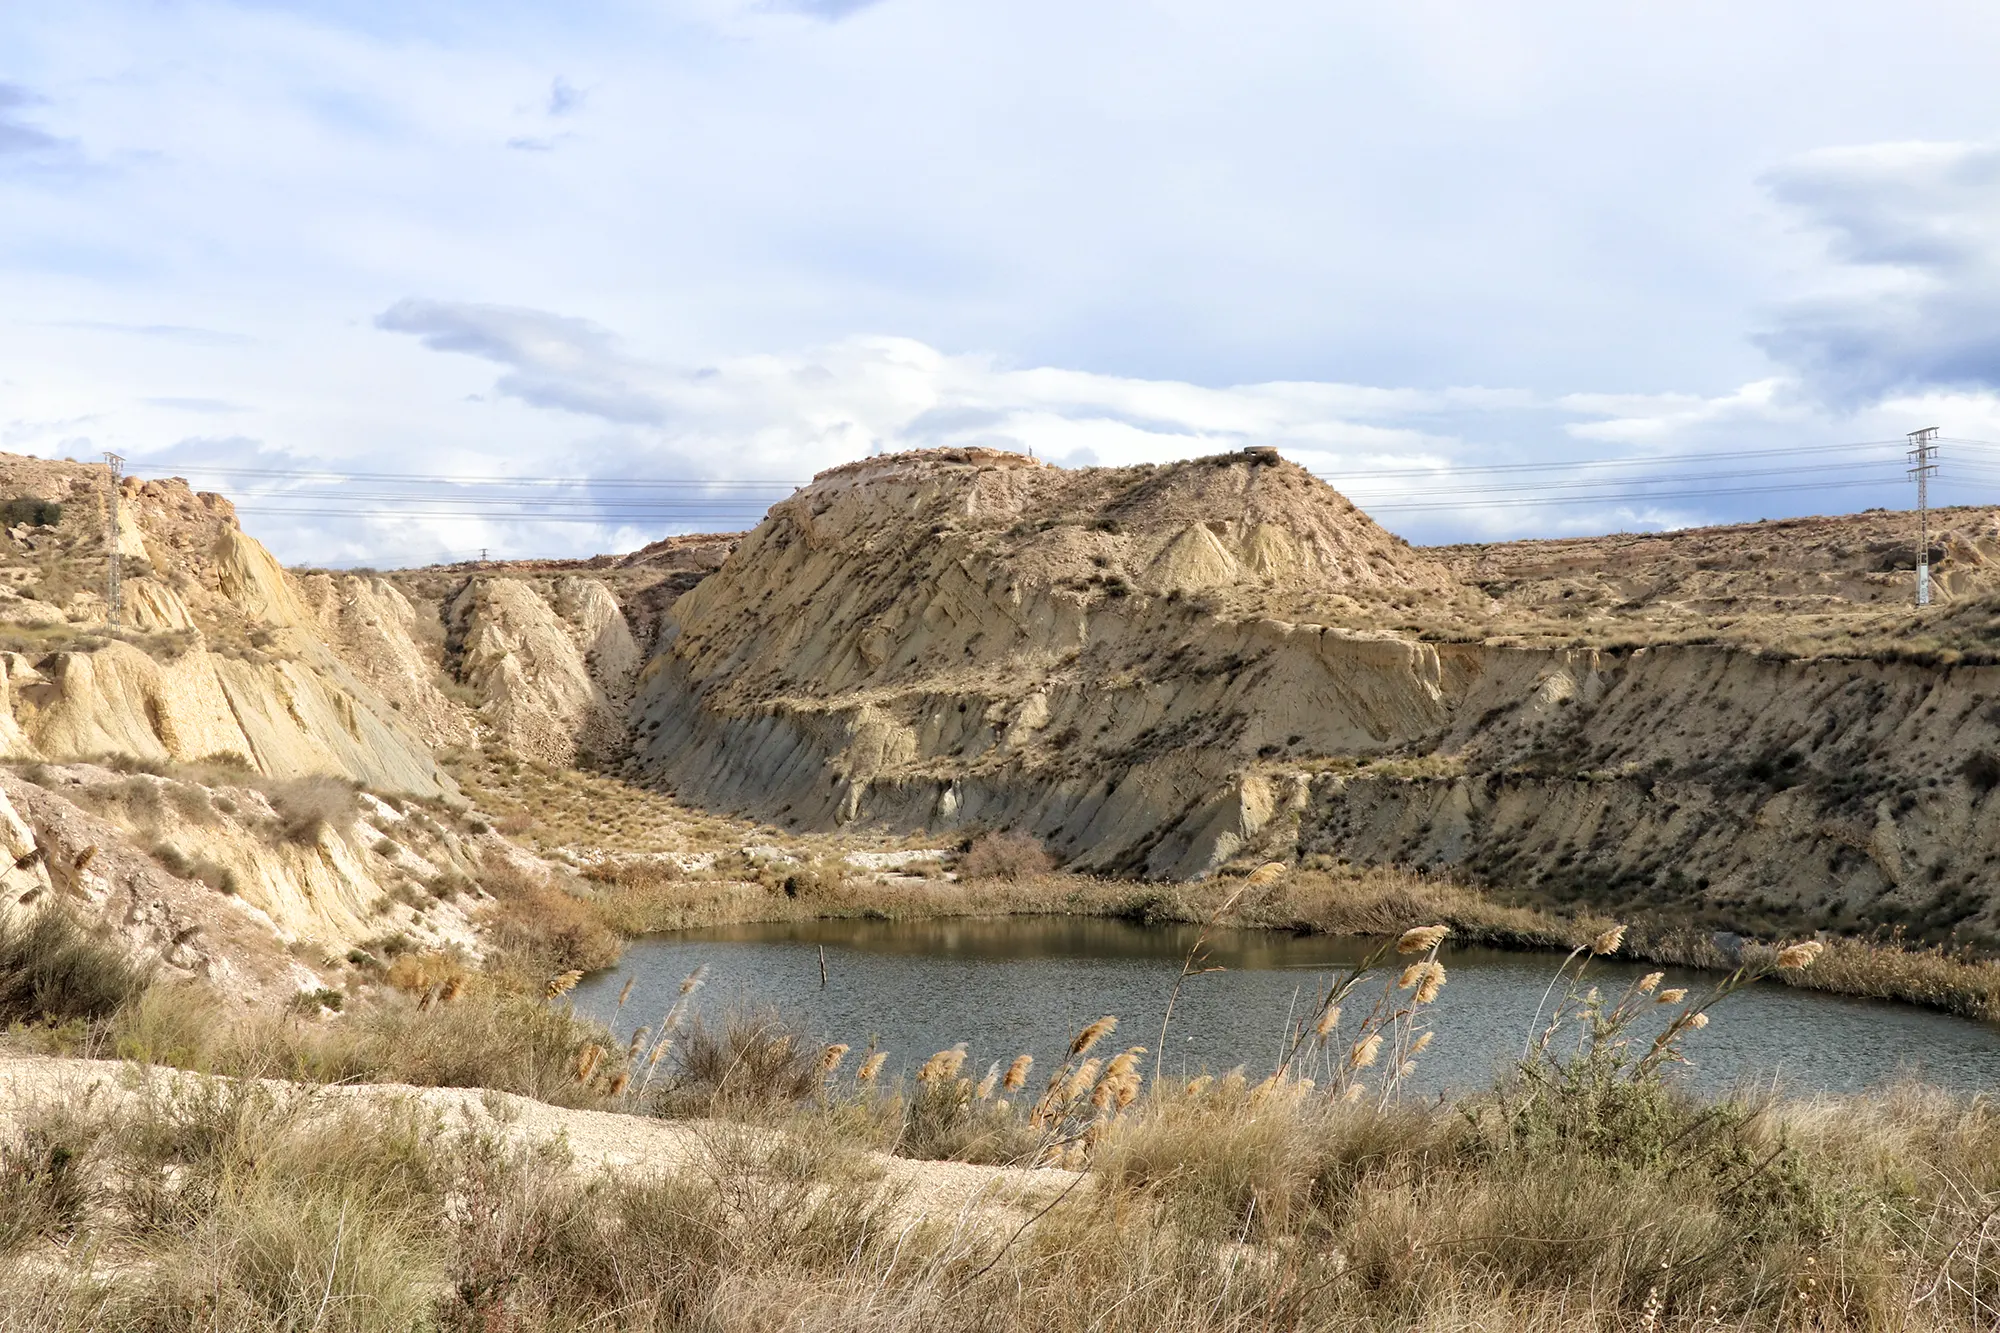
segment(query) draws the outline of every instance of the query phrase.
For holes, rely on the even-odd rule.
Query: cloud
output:
[[[1789,305],[1759,341],[1772,356],[1801,372],[1816,392],[1837,403],[1856,404],[1923,387],[2000,389],[2000,143],[1917,143],[1836,147],[1808,154],[1767,177],[1774,196],[1824,239],[1832,264],[1821,290]]]
[[[1573,423],[1565,429],[1575,438],[1618,443],[1641,444],[1667,441],[1699,428],[1769,422],[1803,415],[1795,381],[1782,377],[1772,377],[1744,385],[1730,393],[1710,398],[1681,394],[1627,395],[1595,394],[1566,394],[1559,401],[1562,406],[1581,413],[1603,416],[1602,420]]]
[[[553,117],[568,115],[582,107],[586,94],[561,77],[556,77],[552,82],[546,105],[547,114]]]
[[[20,119],[22,109],[41,103],[41,99],[18,85],[0,83],[0,156],[15,154],[23,155],[65,148],[65,141]]]
[[[378,328],[416,335],[427,348],[476,356],[511,368],[495,385],[500,393],[538,407],[583,414],[622,424],[657,424],[665,418],[663,403],[641,384],[646,369],[623,355],[612,333],[591,321],[521,307],[406,298],[380,314],[375,321]]]
[[[822,19],[829,22],[837,22],[881,2],[881,0],[768,0],[765,7],[771,11],[801,14]]]
[[[197,397],[156,396],[141,399],[146,405],[179,411],[206,414],[235,414],[247,410],[241,406],[222,399]]]
[[[797,478],[864,454],[977,443],[1061,460],[1086,456],[1112,464],[1222,452],[1268,442],[1326,459],[1402,457],[1444,441],[1416,427],[1350,418],[1344,409],[1379,412],[1393,399],[1407,412],[1448,405],[1452,396],[1319,383],[1278,383],[1217,388],[1053,368],[1011,369],[982,354],[950,355],[911,338],[860,335],[801,352],[737,357],[691,371],[633,358],[614,334],[593,321],[532,309],[409,298],[384,311],[375,322],[385,330],[414,334],[430,349],[477,356],[507,369],[494,385],[497,393],[538,407],[590,417],[611,425],[658,428],[653,438],[691,458],[724,449],[738,462],[758,451]]]

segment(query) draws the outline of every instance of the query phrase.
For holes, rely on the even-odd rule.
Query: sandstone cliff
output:
[[[1236,850],[1244,835],[1239,773],[1261,754],[1367,753],[1438,727],[1446,716],[1435,650],[1361,625],[1409,607],[1467,597],[1442,564],[1409,548],[1300,469],[1263,450],[1169,467],[1066,471],[994,451],[957,450],[873,460],[828,472],[783,504],[667,616],[663,648],[640,677],[636,743],[642,762],[690,798],[813,827],[858,819],[902,827],[1014,824],[1032,827],[1079,867],[1197,874]]]
[[[1987,795],[2000,781],[2000,670],[1986,665],[2000,641],[2000,524],[1991,510],[1945,511],[1931,558],[1940,575],[1940,605],[1910,609],[1906,517],[1886,513],[1616,538],[1415,551],[1388,535],[1321,483],[1263,451],[1160,468],[1066,471],[971,449],[871,460],[825,474],[781,505],[669,613],[636,694],[635,745],[646,770],[690,800],[804,827],[1029,828],[1078,869],[1195,876],[1242,855],[1299,854],[1468,867],[1505,888],[1605,906],[1673,903],[1694,919],[1901,923],[1932,934],[1991,930],[2000,829]]]

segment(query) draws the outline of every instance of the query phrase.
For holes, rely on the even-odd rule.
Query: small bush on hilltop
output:
[[[19,496],[0,503],[0,526],[10,528],[24,524],[31,526],[52,526],[60,523],[63,509],[60,503],[29,496]]]
[[[1014,882],[1049,873],[1055,862],[1040,841],[1026,831],[991,832],[980,836],[962,856],[958,868],[961,878],[968,880],[998,880]]]

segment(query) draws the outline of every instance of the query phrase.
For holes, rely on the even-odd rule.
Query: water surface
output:
[[[696,1011],[714,1017],[734,1008],[777,1007],[825,1040],[887,1049],[890,1071],[909,1069],[940,1048],[967,1041],[972,1073],[1025,1050],[1048,1068],[1076,1029],[1108,1012],[1122,1019],[1116,1044],[1158,1047],[1162,1013],[1197,929],[1072,916],[902,922],[850,920],[744,924],[677,933],[632,944],[619,968],[591,978],[576,991],[578,1011],[611,1021],[622,1039],[635,1027],[656,1025],[690,972],[708,966]],[[1835,997],[1763,982],[1722,1002],[1709,1027],[1686,1038],[1687,1078],[1703,1092],[1772,1080],[1792,1092],[1857,1091],[1908,1074],[1968,1092],[2000,1088],[2000,1028],[1899,1004]],[[1307,1013],[1331,976],[1372,949],[1369,941],[1265,931],[1219,931],[1209,938],[1208,963],[1224,969],[1189,978],[1176,1005],[1165,1049],[1165,1069],[1178,1076],[1247,1065],[1254,1078],[1274,1065],[1293,1016]],[[1450,980],[1429,1014],[1438,1034],[1408,1086],[1422,1096],[1483,1086],[1524,1046],[1559,962],[1558,956],[1445,947]],[[1651,966],[1597,962],[1589,976],[1607,994],[1617,993]],[[1712,985],[1717,975],[1669,968],[1666,986]],[[1366,982],[1346,1011],[1357,1016],[1380,990]],[[628,976],[635,984],[621,1013],[615,999]]]

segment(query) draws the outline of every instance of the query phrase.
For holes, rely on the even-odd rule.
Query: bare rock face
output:
[[[783,503],[668,615],[663,651],[642,674],[636,715],[641,759],[694,799],[811,826],[861,819],[900,826],[1019,823],[1033,827],[1079,866],[1196,874],[1239,849],[1272,802],[1244,794],[1243,771],[1267,747],[1340,752],[1377,750],[1439,726],[1448,712],[1432,647],[1339,623],[1343,610],[1465,595],[1445,568],[1392,537],[1324,484],[1265,450],[1158,468],[1062,470],[994,450],[949,450],[868,460],[829,472]]]
[[[365,795],[329,808],[325,817],[304,822],[285,785],[267,788],[250,775],[203,774],[207,782],[79,765],[38,765],[24,777],[0,772],[0,851],[13,856],[14,872],[0,878],[0,913],[36,909],[53,902],[94,920],[131,955],[171,976],[206,979],[239,998],[278,998],[326,983],[349,951],[377,936],[398,933],[413,947],[455,947],[478,954],[470,876],[480,865],[481,843],[417,806],[397,807]],[[451,886],[449,896],[419,898],[411,889],[420,884]],[[387,896],[392,883],[421,910]]]
[[[640,652],[614,599],[601,583],[571,576],[557,581],[552,601],[543,597],[528,581],[510,578],[473,578],[448,608],[450,632],[459,645],[458,677],[481,695],[480,715],[508,750],[542,762],[568,765],[582,753],[604,756],[619,752],[625,740],[625,715]]]

